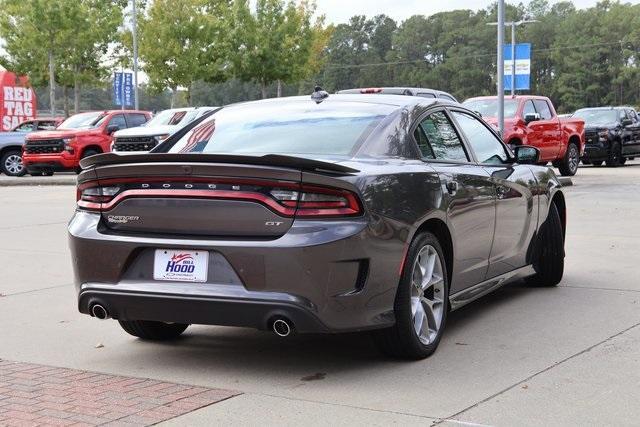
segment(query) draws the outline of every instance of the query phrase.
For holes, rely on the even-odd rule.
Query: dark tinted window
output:
[[[114,116],[113,116],[109,122],[108,126],[118,126],[119,129],[123,129],[127,128],[125,120],[124,115],[118,114]]]
[[[537,112],[532,101],[530,100],[529,100],[525,102],[523,109],[522,117],[524,117],[528,114],[533,114],[537,113]]]
[[[441,98],[455,102],[455,99],[450,96],[446,94],[440,94],[440,98]]]
[[[548,120],[552,118],[552,114],[548,104],[545,100],[534,100],[535,107],[537,111],[540,115],[542,120]]]
[[[136,127],[141,125],[147,122],[147,118],[145,115],[141,114],[127,114],[127,119],[129,127]]]
[[[390,113],[399,107],[394,106],[359,102],[337,102],[326,101],[318,105],[308,99],[302,101],[274,101],[251,103],[224,108],[200,123],[181,138],[170,148],[168,152],[196,152],[256,155],[275,154],[349,155],[360,142]]]
[[[417,93],[417,96],[427,98],[436,98],[435,94],[431,93],[423,92],[419,92],[421,93]]]
[[[443,160],[468,161],[468,159],[462,143],[457,134],[453,125],[443,112],[436,112],[428,116],[420,123],[420,127],[424,134],[432,153],[430,157],[428,152],[423,151],[423,156]]]
[[[421,126],[418,126],[414,132],[414,136],[420,150],[422,157],[426,159],[435,159],[435,155],[423,130]]]
[[[469,114],[458,112],[452,112],[466,138],[468,143],[471,147],[480,163],[499,164],[506,162],[508,158],[504,147],[498,139],[481,121]]]

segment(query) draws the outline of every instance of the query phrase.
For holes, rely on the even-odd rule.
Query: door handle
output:
[[[448,181],[446,184],[446,186],[447,190],[450,195],[455,195],[458,190],[458,183],[455,181]]]

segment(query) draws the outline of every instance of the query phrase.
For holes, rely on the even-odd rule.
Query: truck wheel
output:
[[[535,258],[533,265],[536,274],[526,279],[527,283],[538,286],[556,286],[561,280],[563,276],[564,266],[564,238],[562,225],[559,213],[555,204],[552,203],[546,220],[541,227],[538,239]]]
[[[562,176],[571,176],[575,175],[578,169],[580,158],[579,150],[578,146],[574,143],[569,143],[565,156],[559,163],[558,168]]]
[[[610,151],[608,157],[606,161],[607,166],[612,167],[617,167],[623,165],[622,158],[622,149],[620,144],[618,141],[614,141],[610,147]]]
[[[3,154],[0,160],[0,170],[8,176],[24,176],[27,172],[27,171],[23,164],[22,159],[22,155],[20,150],[9,150]]]
[[[118,322],[124,330],[131,335],[147,340],[154,340],[158,341],[175,339],[185,331],[189,325],[188,324],[172,323],[168,323],[152,321],[135,320],[133,321],[121,321]]]
[[[396,322],[394,326],[374,332],[374,338],[381,351],[391,356],[410,359],[422,359],[431,355],[437,348],[445,328],[448,309],[448,281],[446,263],[440,243],[432,233],[426,232],[419,235],[412,243],[408,251],[397,291],[394,308]]]

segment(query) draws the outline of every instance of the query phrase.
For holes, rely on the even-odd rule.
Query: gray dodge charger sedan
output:
[[[77,209],[68,226],[80,311],[100,319],[115,318],[126,332],[146,340],[175,339],[191,324],[243,326],[271,330],[277,334],[370,331],[382,350],[395,357],[425,358],[435,351],[445,328],[448,313],[517,278],[539,286],[555,286],[563,276],[566,217],[565,200],[556,176],[549,168],[536,166],[539,152],[532,147],[507,148],[496,133],[471,111],[449,101],[389,95],[329,95],[283,98],[226,106],[188,125],[146,155],[101,154],[83,160],[77,188]]]

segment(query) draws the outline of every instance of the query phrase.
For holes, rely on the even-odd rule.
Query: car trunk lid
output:
[[[124,156],[109,154],[90,157],[82,162],[86,169],[79,178],[79,207],[100,211],[105,228],[117,233],[149,233],[167,235],[183,235],[258,238],[276,238],[286,233],[292,225],[304,187],[303,172],[313,169],[329,175],[345,175],[355,171],[333,163],[279,156],[272,157],[224,156],[196,154],[145,154]]]

